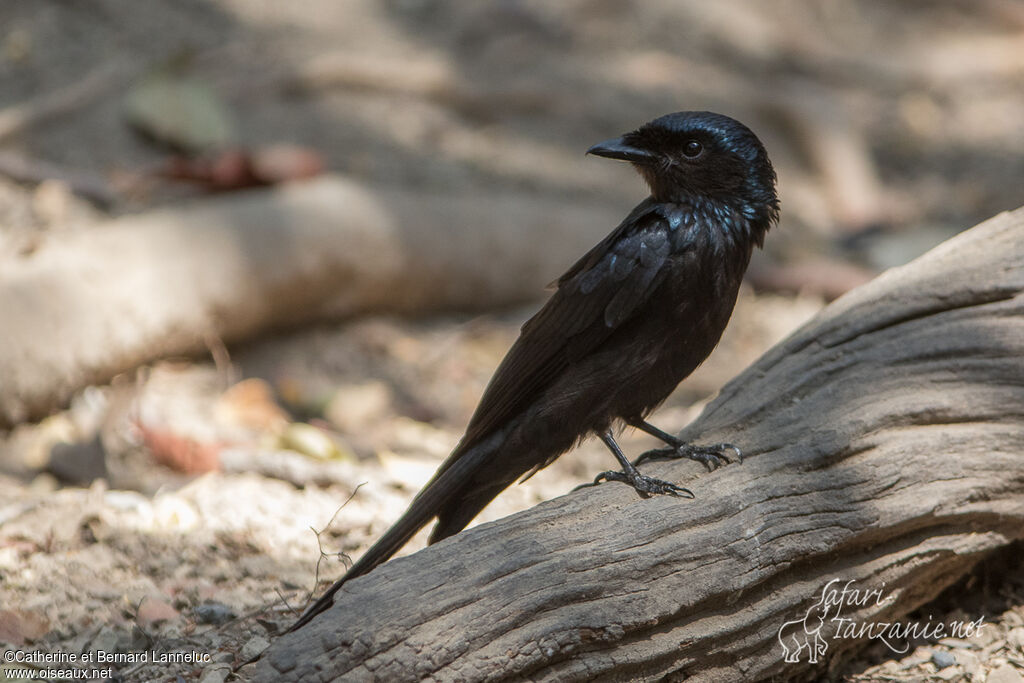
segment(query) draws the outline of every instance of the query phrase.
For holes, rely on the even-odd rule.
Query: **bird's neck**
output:
[[[657,197],[652,196],[651,200],[660,206],[673,229],[684,226],[704,230],[712,226],[710,233],[721,242],[723,247],[745,251],[749,254],[754,245],[761,246],[764,238],[774,219],[770,210],[759,210],[742,202],[731,203],[698,197],[681,197],[675,201],[659,201]]]

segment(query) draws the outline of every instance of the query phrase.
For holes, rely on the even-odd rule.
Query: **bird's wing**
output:
[[[655,203],[648,201],[640,205],[609,235],[585,255],[558,280],[558,288],[538,313],[523,325],[520,336],[503,360],[489,384],[454,456],[518,414],[567,367],[601,344],[645,302],[665,276],[664,265],[671,252],[668,221],[657,211]]]

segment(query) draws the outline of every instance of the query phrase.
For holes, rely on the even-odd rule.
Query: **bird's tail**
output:
[[[482,464],[486,462],[494,450],[497,439],[492,438],[468,447],[460,444],[416,497],[401,518],[372,546],[314,603],[309,607],[288,631],[296,631],[333,604],[333,596],[347,581],[367,573],[387,560],[435,517],[465,490]],[[431,539],[431,543],[444,537],[436,534]]]

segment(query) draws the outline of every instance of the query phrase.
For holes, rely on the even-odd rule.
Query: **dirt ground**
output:
[[[609,227],[638,200],[643,189],[616,165],[583,160],[586,147],[670,110],[706,108],[736,115],[763,136],[779,173],[784,218],[755,264],[722,345],[655,416],[664,429],[680,429],[725,382],[844,290],[999,211],[1024,204],[1024,5],[1010,0],[944,3],[830,2],[569,2],[412,0],[282,3],[266,0],[100,0],[90,3],[4,0],[0,19],[0,269],[36,245],[114,214],[201,200],[204,189],[153,178],[174,150],[127,124],[125,99],[147,78],[173,71],[203,80],[229,113],[223,139],[246,149],[284,142],[316,151],[329,169],[372,183],[470,193],[496,187],[609,205]],[[164,360],[79,393],[67,410],[0,436],[0,650],[9,654],[120,652],[124,661],[65,664],[109,670],[111,681],[245,680],[244,666],[298,615],[319,581],[328,582],[387,528],[458,440],[484,386],[535,304],[511,311],[412,319],[372,316],[211,349],[210,357]],[[1024,670],[1024,590],[1019,547],[999,555],[921,612],[921,618],[984,617],[989,626],[970,640],[913,643],[901,655],[876,645],[832,673],[848,680],[1021,681]],[[524,484],[503,493],[475,522],[493,520],[566,492],[612,464],[602,445],[589,441]],[[62,181],[38,182],[9,172],[5,155],[56,166]],[[0,663],[0,672],[47,667],[24,657]],[[77,83],[85,85],[71,106],[45,106]],[[626,433],[622,446],[635,453],[654,445],[648,438]],[[78,189],[97,185],[115,200],[91,202]],[[131,661],[128,652],[151,652],[150,661]],[[210,133],[198,123],[184,137]]]

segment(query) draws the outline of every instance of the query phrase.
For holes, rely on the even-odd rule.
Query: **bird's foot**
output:
[[[633,461],[634,467],[649,459],[671,459],[688,458],[704,464],[709,471],[713,471],[723,464],[731,464],[731,459],[725,455],[724,451],[730,450],[735,453],[737,461],[742,463],[742,452],[737,446],[727,443],[722,443],[703,446],[680,443],[679,445],[646,451]]]
[[[643,475],[634,470],[633,472],[621,471],[606,471],[601,473],[594,479],[593,486],[603,481],[617,481],[631,485],[637,492],[646,497],[652,495],[667,495],[682,497],[694,498],[694,494],[690,490],[665,481]]]

